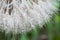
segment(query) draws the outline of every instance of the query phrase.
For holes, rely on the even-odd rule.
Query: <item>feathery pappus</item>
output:
[[[7,33],[11,32],[16,33],[26,32],[30,31],[30,30],[35,28],[36,25],[39,25],[41,27],[44,23],[48,22],[46,21],[50,19],[50,18],[54,13],[55,12],[58,10],[56,6],[53,4],[58,3],[56,1],[52,0],[0,0],[0,28],[3,32],[3,30]]]

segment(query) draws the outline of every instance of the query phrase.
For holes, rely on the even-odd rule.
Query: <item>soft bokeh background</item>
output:
[[[57,14],[54,14],[53,17],[51,18],[51,20],[44,25],[43,25],[43,28],[39,28],[39,26],[36,27],[37,28],[27,33],[22,33],[22,34],[13,34],[13,33],[5,34],[5,32],[1,32],[1,30],[0,30],[0,40],[60,40],[60,7],[59,7],[60,6],[60,3],[58,7],[59,7],[59,9],[58,11]],[[58,5],[58,4],[57,4]]]

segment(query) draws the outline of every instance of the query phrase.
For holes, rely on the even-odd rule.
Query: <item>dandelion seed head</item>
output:
[[[36,25],[39,25],[40,27],[50,19],[50,18],[54,13],[55,12],[58,10],[56,6],[53,4],[56,3],[54,0],[0,0],[0,28],[3,32],[3,30],[7,33],[11,32],[16,33],[26,32],[30,31],[30,30],[35,28]]]

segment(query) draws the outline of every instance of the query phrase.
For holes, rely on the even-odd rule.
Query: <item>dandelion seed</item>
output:
[[[30,31],[30,30],[35,28],[36,25],[42,26],[43,24],[47,22],[47,19],[48,21],[54,12],[55,11],[57,11],[58,10],[54,4],[55,3],[57,3],[53,0],[0,0],[0,28],[1,30],[6,32],[7,33],[11,32],[16,33],[26,32]]]

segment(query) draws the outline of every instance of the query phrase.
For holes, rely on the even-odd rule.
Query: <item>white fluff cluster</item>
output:
[[[47,23],[47,19],[48,21],[54,12],[55,10],[56,12],[56,8],[53,3],[56,3],[52,0],[0,0],[0,29],[6,31],[7,33],[11,32],[16,33],[26,32],[30,30],[35,28],[36,25],[42,26],[46,21]]]

